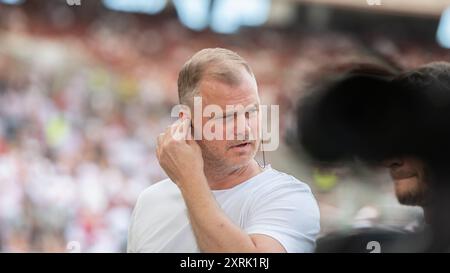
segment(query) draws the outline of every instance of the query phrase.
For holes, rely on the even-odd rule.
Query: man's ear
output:
[[[185,106],[179,111],[178,115],[179,119],[187,119],[185,118],[189,119],[191,114],[190,113],[190,109],[186,106]]]
[[[180,107],[178,111],[178,117],[181,119],[191,119],[191,109],[186,105],[179,105]]]

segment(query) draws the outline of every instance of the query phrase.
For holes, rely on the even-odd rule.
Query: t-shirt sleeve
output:
[[[269,236],[275,239],[284,246],[287,252],[313,252],[315,248],[315,241],[317,236],[320,231],[320,214],[317,203],[309,187],[305,184],[291,177],[292,181],[284,181],[277,187],[258,196],[250,207],[244,229],[249,234],[261,234]]]

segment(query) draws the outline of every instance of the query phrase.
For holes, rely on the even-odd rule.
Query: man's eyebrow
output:
[[[261,106],[257,103],[254,104],[249,107],[250,108],[246,110],[255,110],[259,109],[259,106]]]
[[[245,112],[249,112],[256,111],[259,109],[259,104],[258,104],[254,103],[256,104],[250,105],[249,106],[245,108]]]
[[[259,104],[255,103],[256,104],[250,105],[248,106],[243,109],[247,112],[250,111],[254,111],[259,109]],[[229,112],[225,112],[222,117],[227,117],[235,114],[237,112],[235,111],[231,111]]]
[[[223,117],[227,117],[235,114],[237,112],[233,111],[229,111],[231,112],[225,112],[223,115]]]

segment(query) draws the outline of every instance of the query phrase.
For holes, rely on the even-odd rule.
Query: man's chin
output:
[[[399,194],[397,193],[396,195],[398,200],[400,204],[404,205],[413,206],[421,206],[422,202],[420,198],[413,194],[409,193],[403,194],[405,193]]]
[[[418,206],[422,205],[424,200],[424,196],[420,188],[416,179],[407,179],[409,180],[405,180],[395,181],[395,190],[396,196],[400,204],[414,206]]]
[[[253,157],[247,156],[242,155],[242,156],[237,157],[232,161],[232,165],[237,166],[243,166],[248,165],[252,158]]]
[[[240,167],[248,165],[254,158],[254,155],[252,154],[238,154],[240,155],[235,155],[231,158],[229,158],[229,164],[233,166]]]

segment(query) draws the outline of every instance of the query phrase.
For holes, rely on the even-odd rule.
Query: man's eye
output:
[[[254,117],[256,114],[257,116],[258,110],[259,109],[255,109],[248,111],[248,116]]]
[[[225,122],[223,123],[231,121],[233,117],[233,115],[228,115],[226,116],[218,116],[213,118],[215,121],[220,122]]]
[[[223,120],[227,119],[228,116],[218,116],[213,118],[216,120]]]
[[[234,118],[234,114],[230,115],[228,115],[225,117],[226,121],[230,121]]]

